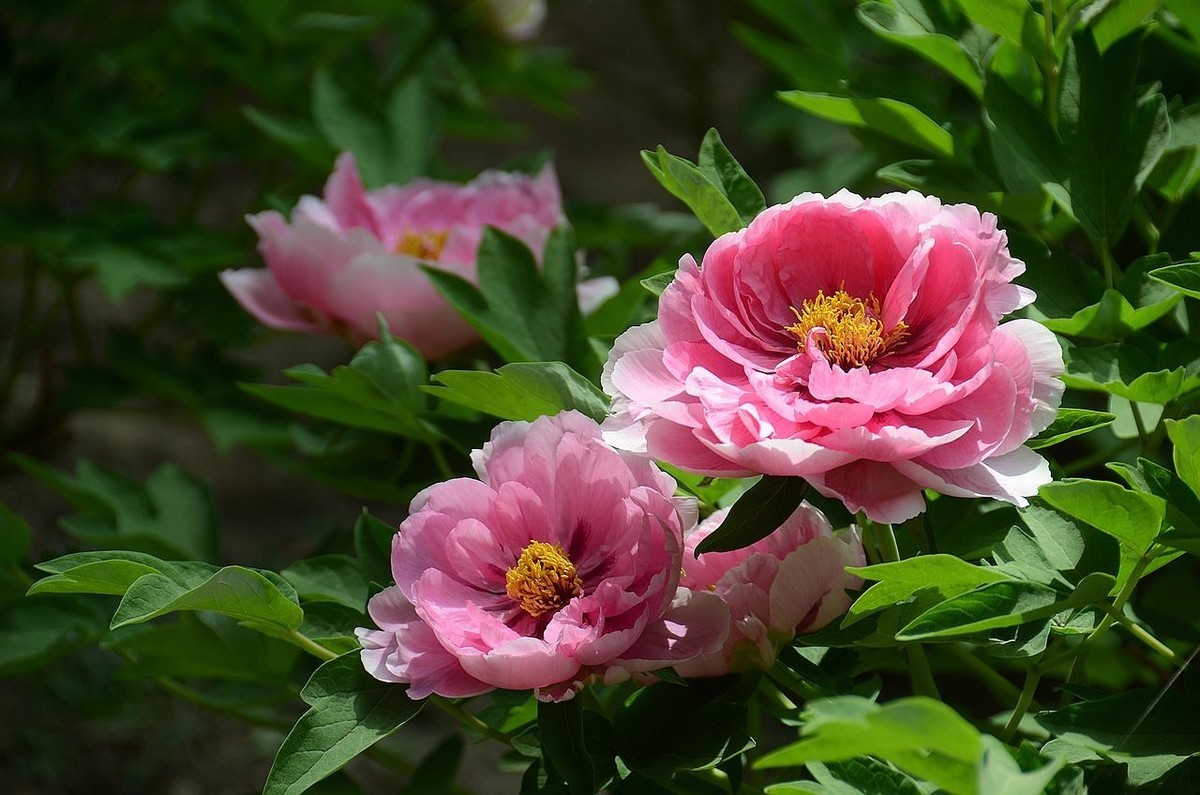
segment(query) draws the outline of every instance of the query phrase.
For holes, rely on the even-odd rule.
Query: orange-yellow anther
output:
[[[521,608],[534,617],[559,609],[582,592],[582,584],[575,567],[561,547],[551,543],[532,541],[523,550],[517,562],[506,574],[506,593],[520,604]]]
[[[798,347],[803,350],[812,329],[821,328],[826,332],[813,341],[829,363],[849,369],[870,364],[898,345],[908,334],[906,324],[901,321],[886,332],[880,317],[879,301],[871,294],[866,302],[839,289],[830,296],[820,290],[815,298],[803,301],[800,309],[792,308],[798,322],[784,329],[798,337]]]
[[[406,254],[422,260],[431,261],[438,261],[450,233],[445,230],[440,231],[404,232],[393,248],[396,253]]]

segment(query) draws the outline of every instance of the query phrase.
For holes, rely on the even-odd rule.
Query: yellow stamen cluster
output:
[[[520,604],[521,608],[534,617],[559,609],[582,592],[582,584],[574,566],[560,546],[545,542],[531,541],[523,550],[515,566],[506,572],[506,593]]]
[[[406,254],[422,260],[431,261],[438,261],[450,233],[446,230],[441,231],[405,232],[394,246],[394,252],[402,254]]]
[[[817,347],[830,363],[849,369],[870,364],[899,344],[908,335],[907,326],[901,321],[886,333],[880,318],[880,303],[872,293],[866,302],[839,289],[830,296],[820,290],[815,298],[803,301],[800,309],[792,308],[798,322],[784,329],[798,338],[798,346],[802,351],[812,329],[821,328],[826,332],[815,339]]]

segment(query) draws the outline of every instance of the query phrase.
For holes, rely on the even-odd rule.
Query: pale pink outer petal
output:
[[[433,632],[417,615],[412,606],[394,586],[375,595],[368,603],[368,612],[380,630],[360,628],[355,631],[363,648],[361,655],[365,669],[378,680],[409,683],[408,695],[414,699],[422,699],[434,693],[451,698],[475,696],[494,688],[469,675],[456,657],[439,644]]]
[[[374,338],[378,332],[377,313],[382,313],[388,322],[389,333],[410,343],[428,359],[435,359],[458,351],[479,340],[479,334],[449,306],[414,259],[405,255],[381,253],[359,256],[338,272],[330,276],[325,300],[329,311],[349,323],[366,339]]]
[[[311,313],[307,315],[283,292],[269,270],[256,268],[221,271],[220,278],[223,284],[242,307],[260,322],[272,328],[284,330],[316,333],[324,330],[321,324],[315,320]]]

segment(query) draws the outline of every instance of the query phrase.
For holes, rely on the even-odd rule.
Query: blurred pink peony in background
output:
[[[803,477],[822,493],[879,522],[900,522],[924,511],[924,488],[955,496],[987,496],[1022,505],[1051,477],[1046,461],[1022,444],[1053,421],[1063,390],[1061,349],[1051,332],[1029,319],[998,324],[1001,317],[1031,302],[1034,293],[1011,283],[1025,265],[1008,254],[1006,237],[993,216],[968,205],[947,206],[913,192],[866,199],[844,191],[828,199],[811,193],[763,211],[746,229],[720,236],[705,253],[701,268],[689,254],[660,299],[658,321],[630,329],[616,341],[604,374],[604,387],[615,399],[605,438],[614,445],[705,474],[742,476],[759,473]]]
[[[728,632],[728,610],[716,595],[679,589],[683,534],[695,524],[695,503],[674,499],[675,481],[646,459],[606,447],[597,424],[575,411],[526,422],[503,422],[473,459],[480,480],[456,479],[432,486],[417,496],[393,543],[392,566],[396,584],[370,599],[369,614],[380,629],[359,629],[363,664],[376,679],[408,683],[411,697],[475,695],[496,688],[534,690],[543,701],[570,698],[593,677],[616,683],[721,648]]]
[[[775,532],[751,546],[727,552],[705,552],[697,558],[695,552],[698,544],[718,528],[728,513],[727,509],[717,511],[686,536],[681,585],[696,592],[712,592],[726,603],[730,611],[730,633],[722,650],[676,664],[674,669],[683,676],[712,676],[754,668],[771,668],[779,649],[790,643],[797,634],[817,631],[845,613],[852,601],[845,591],[857,589],[862,580],[844,571],[845,567],[865,565],[865,556],[857,530],[853,528],[835,536],[825,515],[805,501]]]
[[[536,176],[486,171],[466,186],[421,179],[403,186],[391,185],[365,192],[352,155],[343,152],[325,186],[323,199],[302,196],[289,221],[273,210],[247,217],[258,234],[266,269],[227,270],[220,275],[224,285],[250,314],[267,326],[285,330],[343,334],[358,344],[377,336],[377,312],[384,314],[392,334],[409,342],[429,359],[458,351],[479,339],[477,333],[448,305],[419,266],[426,263],[476,282],[476,254],[485,226],[493,226],[523,241],[540,261],[549,232],[563,220],[559,188],[553,168],[547,166]],[[598,303],[614,291],[608,279],[581,285],[580,296]]]

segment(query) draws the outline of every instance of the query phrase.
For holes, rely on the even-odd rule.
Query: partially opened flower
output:
[[[411,697],[475,695],[495,688],[536,690],[540,699],[568,699],[591,678],[619,681],[719,649],[728,632],[728,612],[717,596],[678,589],[684,532],[695,523],[694,503],[674,499],[675,481],[647,460],[605,446],[596,423],[575,411],[533,421],[502,423],[473,458],[480,480],[456,479],[433,486],[418,495],[393,544],[392,566],[396,584],[371,599],[368,612],[380,629],[359,629],[364,667],[378,679],[408,683]]]
[[[267,211],[247,218],[260,237],[260,249],[268,269],[225,270],[221,280],[243,307],[265,325],[284,330],[338,333],[360,343],[377,335],[377,313],[383,313],[392,334],[411,343],[429,359],[457,351],[477,340],[479,335],[449,306],[420,267],[434,266],[475,282],[476,254],[485,226],[493,226],[523,241],[540,260],[549,232],[563,219],[559,188],[553,169],[548,165],[536,176],[487,171],[465,186],[422,179],[403,186],[391,185],[365,192],[352,155],[343,153],[326,185],[323,199],[307,196],[300,199],[289,222],[277,212]],[[605,298],[612,288],[606,280],[598,297]]]
[[[864,565],[865,557],[860,539],[854,527],[835,536],[824,513],[804,502],[774,533],[748,547],[728,552],[707,552],[695,557],[697,545],[719,527],[729,511],[717,511],[686,536],[681,585],[694,591],[715,593],[730,609],[731,630],[721,650],[674,665],[676,671],[685,676],[711,676],[755,668],[771,668],[779,650],[798,634],[817,631],[846,612],[852,600],[846,591],[857,589],[862,579],[846,572],[844,567]]]
[[[1051,477],[1046,462],[1022,443],[1052,422],[1063,391],[1061,349],[1051,332],[1029,319],[999,323],[1002,316],[1030,303],[1033,293],[1012,283],[1025,265],[1011,256],[995,218],[968,205],[947,206],[913,192],[866,199],[843,191],[828,199],[810,193],[762,212],[746,229],[720,236],[704,255],[702,268],[688,255],[660,299],[658,321],[630,329],[616,341],[603,378],[617,414],[605,426],[609,442],[697,472],[718,475],[774,474],[804,477],[821,492],[880,522],[900,522],[924,510],[923,488],[957,496],[988,496],[1022,505]]]

